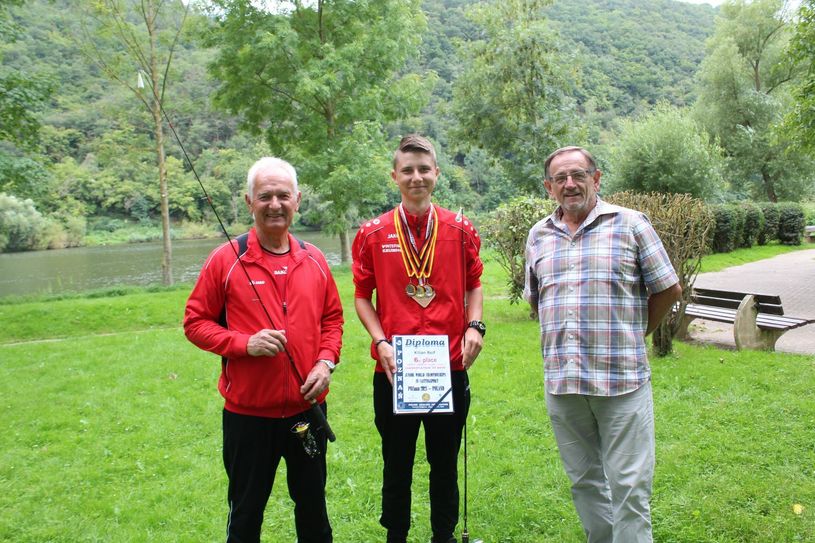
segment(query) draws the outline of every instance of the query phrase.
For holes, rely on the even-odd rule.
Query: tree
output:
[[[35,151],[39,147],[38,136],[41,124],[39,115],[53,89],[49,79],[39,74],[32,74],[28,70],[9,66],[5,62],[0,65],[0,191],[15,194],[20,197],[37,199],[47,192],[44,181],[46,177],[42,161]],[[15,41],[19,34],[19,28],[11,18],[10,7],[16,5],[23,5],[21,0],[0,0],[0,61],[3,61],[3,53],[7,45]]]
[[[802,153],[792,152],[787,139],[774,137],[775,129],[791,106],[790,88],[798,73],[786,52],[791,33],[789,23],[784,19],[783,0],[731,0],[722,6],[714,35],[708,42],[708,53],[699,72],[700,88],[699,98],[695,106],[697,118],[719,139],[729,158],[732,180],[752,186],[752,195],[774,201],[799,198],[802,190],[812,187],[811,159]]]
[[[36,147],[36,138],[40,125],[37,113],[43,108],[52,88],[45,77],[31,75],[17,69],[11,69],[2,64],[0,68],[0,139],[25,147]],[[22,0],[0,0],[0,45],[16,40],[18,29],[11,19],[9,11],[9,6],[22,4]],[[2,48],[0,48],[0,60],[2,60]]]
[[[559,48],[544,13],[551,0],[509,0],[477,5],[468,14],[484,33],[481,38],[462,44],[461,51],[465,67],[453,88],[453,110],[459,122],[458,139],[482,148],[502,160],[506,172],[522,187],[531,192],[540,192],[544,160],[550,151],[575,137],[573,126],[576,116],[574,103],[571,98],[572,82],[578,79],[577,69],[566,64],[564,55]]]
[[[722,172],[724,167],[722,151],[702,128],[684,111],[662,102],[652,111],[638,120],[623,119],[621,130],[612,145],[610,156],[610,178],[608,184],[609,192],[630,190],[637,192],[657,192],[673,194],[687,193],[697,198],[708,199],[718,195],[723,186]]]
[[[190,3],[185,4],[158,0],[143,0],[137,4],[134,0],[96,0],[91,7],[88,23],[94,22],[93,28],[85,26],[85,38],[80,45],[85,53],[98,65],[108,78],[131,90],[151,114],[157,166],[163,240],[162,267],[163,284],[172,284],[172,253],[170,227],[170,212],[163,121],[163,105],[170,67],[190,8]],[[112,48],[101,48],[95,35],[100,31],[110,42]]]
[[[706,254],[710,233],[715,226],[712,212],[704,202],[687,194],[672,194],[620,192],[608,198],[609,203],[638,210],[648,217],[662,242],[676,273],[683,292],[677,311],[668,313],[654,331],[652,340],[657,356],[664,356],[672,352],[672,339],[679,330],[685,309],[690,300],[695,280],[700,270],[702,257]]]
[[[218,48],[217,58],[210,66],[212,74],[222,82],[215,95],[216,104],[243,117],[243,126],[256,134],[264,133],[272,152],[290,160],[298,169],[299,179],[316,190],[326,207],[326,231],[340,235],[342,262],[350,258],[349,227],[382,207],[385,201],[389,153],[382,127],[384,123],[416,112],[428,96],[436,79],[433,74],[396,76],[408,57],[415,54],[426,23],[417,0],[354,0],[267,1],[268,10],[258,9],[257,3],[246,0],[216,0],[215,25],[206,38],[209,45]]]
[[[815,0],[805,0],[800,9],[793,39],[790,45],[790,52],[793,59],[798,62],[804,73],[802,78],[793,91],[794,105],[787,117],[782,132],[792,139],[797,148],[811,151],[815,150]]]
[[[0,193],[0,252],[9,251],[7,252],[28,250],[40,247],[43,231],[46,225],[46,221],[39,212],[35,209],[34,204],[30,199],[21,200],[12,195]]]

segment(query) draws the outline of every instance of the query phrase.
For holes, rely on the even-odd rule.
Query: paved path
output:
[[[701,288],[713,288],[776,295],[780,295],[785,314],[796,317],[815,318],[815,249],[792,252],[769,259],[733,267],[722,271],[699,274],[694,285]],[[691,339],[702,342],[735,347],[733,336],[732,325],[696,319],[692,323],[690,329]],[[815,355],[815,322],[787,332],[776,342],[776,351]]]

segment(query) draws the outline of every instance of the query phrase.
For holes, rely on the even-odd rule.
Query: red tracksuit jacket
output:
[[[456,215],[447,209],[436,206],[439,222],[435,261],[429,281],[437,295],[425,309],[408,297],[405,291],[408,279],[396,236],[393,209],[361,225],[352,247],[355,294],[357,298],[371,299],[376,289],[376,310],[385,335],[389,338],[394,335],[435,334],[448,336],[452,371],[463,370],[461,344],[467,325],[463,301],[465,292],[479,287],[483,265],[479,257],[480,239],[476,230],[465,216],[456,222]],[[371,354],[374,359],[378,358],[372,342]],[[385,371],[377,363],[376,372]]]
[[[301,384],[284,352],[272,357],[252,357],[247,354],[247,344],[251,335],[264,328],[272,328],[231,248],[224,244],[212,252],[205,264],[186,305],[184,328],[187,338],[198,347],[225,357],[219,382],[219,391],[225,399],[225,408],[232,412],[248,415],[279,418],[293,416],[308,409],[310,405],[303,398],[299,390]],[[300,376],[305,379],[319,358],[339,362],[343,321],[341,304],[335,283],[323,254],[315,246],[308,244],[302,249],[297,240],[289,235],[293,265],[289,268],[284,300],[279,295],[269,271],[264,265],[264,257],[253,227],[249,234],[246,252],[241,258],[264,305],[271,315],[275,329],[285,329],[288,350],[293,357]],[[227,328],[218,323],[224,310]],[[317,400],[324,401],[328,389]]]

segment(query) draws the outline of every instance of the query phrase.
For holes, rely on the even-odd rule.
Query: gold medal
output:
[[[402,258],[409,279],[416,277],[418,285],[409,284],[405,290],[406,294],[423,307],[427,306],[435,296],[435,290],[428,284],[424,281],[430,277],[435,259],[435,251],[438,232],[438,217],[435,207],[431,205],[426,234],[426,240],[421,249],[418,249],[413,234],[407,226],[407,220],[401,205],[394,210],[394,224]]]

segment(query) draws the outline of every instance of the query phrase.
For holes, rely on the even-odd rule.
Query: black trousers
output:
[[[228,490],[229,516],[227,526],[227,543],[259,543],[264,511],[273,486],[277,467],[282,457],[286,460],[288,492],[295,505],[294,512],[298,543],[332,543],[332,533],[327,514],[325,497],[326,463],[325,457],[326,437],[322,430],[313,433],[320,452],[313,458],[306,454],[302,439],[290,430],[298,422],[307,420],[306,413],[283,419],[276,419],[242,415],[223,410],[223,459],[229,481]]]
[[[457,478],[457,463],[461,442],[462,431],[469,407],[470,397],[468,377],[466,371],[456,371],[451,374],[454,414],[393,415],[392,387],[384,373],[375,373],[373,382],[374,396],[375,424],[382,440],[383,473],[381,525],[387,529],[390,537],[396,536],[397,540],[407,536],[410,526],[411,487],[417,440],[420,425],[424,425],[426,455],[430,466],[429,485],[431,516],[431,526],[434,541],[446,541],[452,537],[459,518],[459,492]]]

